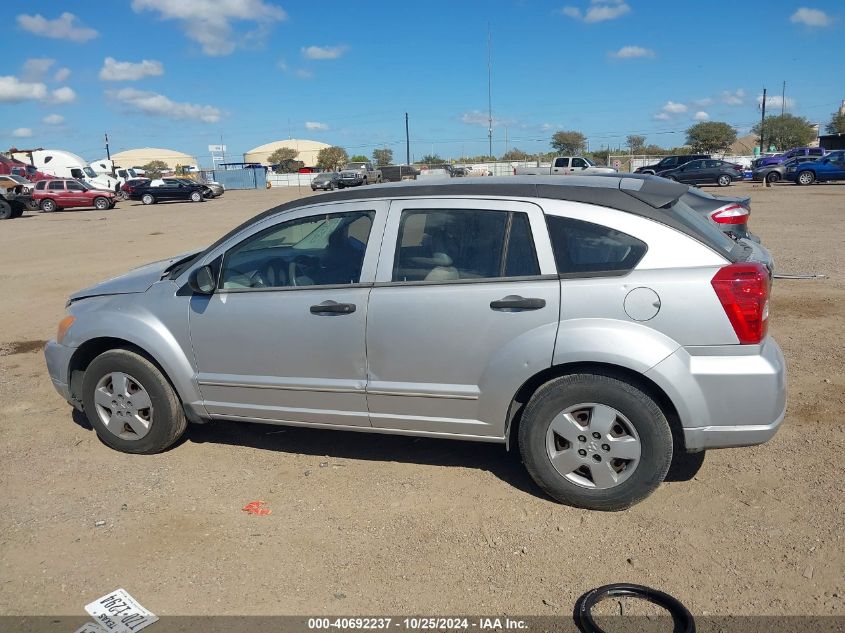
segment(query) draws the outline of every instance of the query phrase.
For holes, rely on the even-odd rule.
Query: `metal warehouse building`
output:
[[[178,165],[185,166],[198,166],[199,164],[196,157],[180,152],[172,150],[160,148],[141,148],[112,153],[111,158],[117,166],[127,168],[129,167],[142,166],[152,161],[157,160],[166,163],[171,170]]]
[[[251,162],[269,165],[268,158],[272,153],[281,148],[291,148],[298,152],[296,159],[303,162],[307,166],[312,167],[317,165],[317,157],[320,150],[331,146],[322,142],[299,139],[288,139],[271,142],[254,148],[244,154],[244,162],[250,163]]]

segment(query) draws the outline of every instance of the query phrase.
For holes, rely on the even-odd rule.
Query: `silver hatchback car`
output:
[[[773,437],[785,414],[786,375],[781,349],[767,333],[769,274],[736,243],[682,202],[687,186],[653,177],[630,177],[518,177],[375,186],[304,198],[270,210],[241,225],[203,251],[149,265],[72,295],[56,337],[44,351],[53,383],[62,396],[85,413],[105,445],[133,454],[163,452],[185,432],[187,421],[230,420],[481,441],[517,446],[529,473],[543,490],[561,502],[590,509],[619,510],[642,500],[659,486],[670,466],[674,449],[689,451],[759,444]]]

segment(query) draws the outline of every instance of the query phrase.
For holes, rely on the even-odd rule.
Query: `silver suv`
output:
[[[561,502],[590,509],[619,510],[644,499],[663,481],[676,449],[689,451],[759,444],[773,437],[785,414],[785,365],[779,345],[767,334],[769,275],[762,265],[744,260],[748,252],[679,200],[689,188],[656,177],[521,177],[388,185],[332,193],[291,202],[256,216],[201,252],[149,265],[72,295],[57,335],[44,352],[53,382],[61,395],[85,413],[105,445],[133,454],[164,451],[184,433],[188,421],[233,420],[491,442],[518,447],[527,470],[543,490]]]

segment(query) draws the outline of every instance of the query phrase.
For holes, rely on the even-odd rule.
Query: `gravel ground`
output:
[[[122,586],[156,614],[246,614],[509,613],[550,615],[568,611],[581,592],[604,583],[626,581],[656,586],[680,598],[696,614],[845,615],[843,570],[845,382],[843,236],[845,232],[845,185],[755,187],[742,183],[720,193],[753,195],[752,227],[772,251],[781,272],[828,274],[823,281],[775,281],[770,329],[784,349],[789,365],[789,414],[778,436],[762,447],[709,451],[696,472],[680,473],[647,500],[626,512],[605,514],[564,507],[547,500],[502,446],[230,423],[191,427],[184,443],[159,456],[130,456],[107,449],[52,389],[40,349],[54,334],[67,294],[137,265],[206,244],[256,212],[307,192],[280,190],[233,192],[204,204],[120,205],[116,210],[35,214],[0,224],[0,284],[3,324],[0,353],[0,614],[81,614],[84,603]],[[257,518],[240,511],[247,502],[265,500],[273,514]]]

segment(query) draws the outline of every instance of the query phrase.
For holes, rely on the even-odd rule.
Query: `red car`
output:
[[[95,189],[83,182],[73,179],[38,180],[31,198],[40,205],[41,211],[50,212],[64,208],[81,207],[93,207],[99,210],[106,210],[114,207],[116,203],[116,197],[114,192],[106,190]]]

